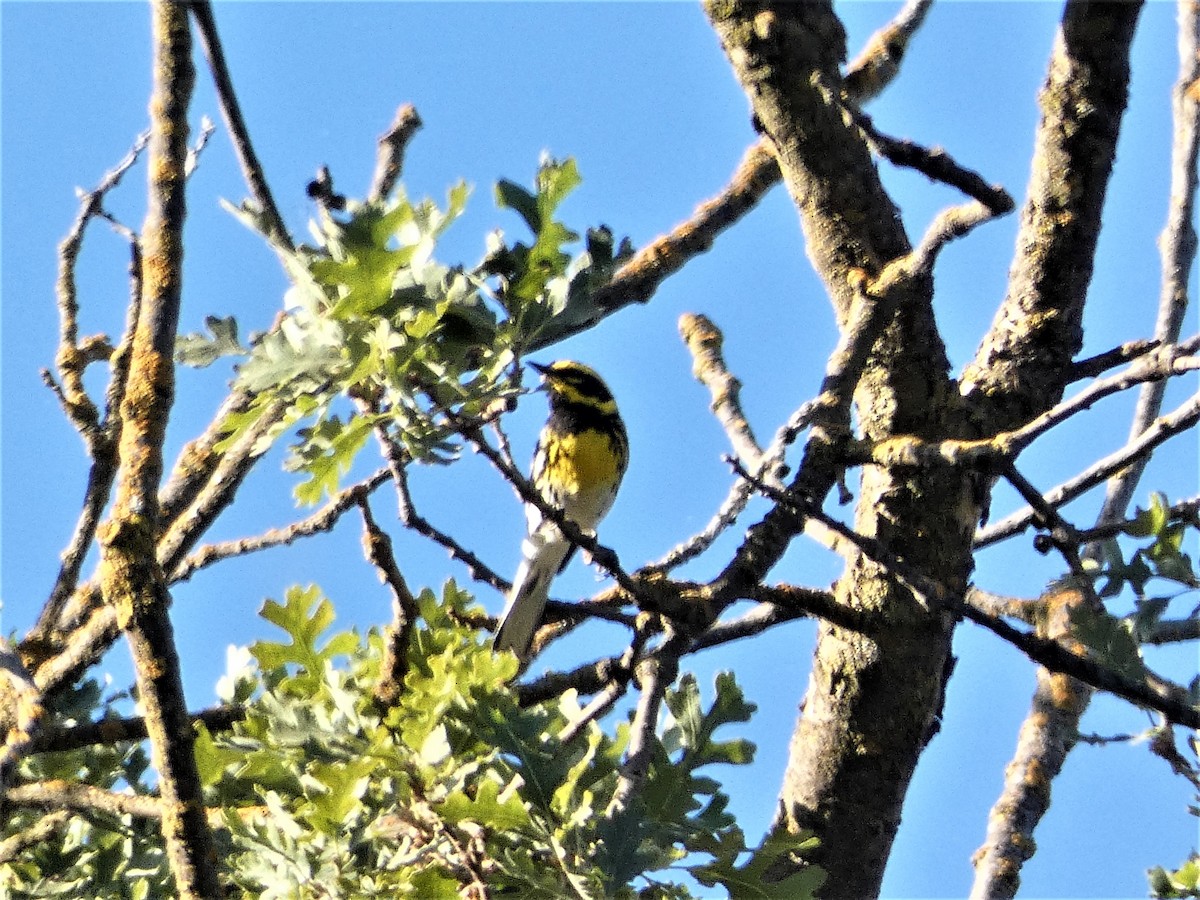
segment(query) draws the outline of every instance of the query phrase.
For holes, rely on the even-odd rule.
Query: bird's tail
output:
[[[493,646],[496,651],[511,650],[524,663],[527,659],[534,636],[543,614],[552,580],[562,567],[571,548],[571,543],[556,535],[554,540],[541,531],[534,531],[523,543],[523,559],[514,579],[513,586],[493,640]]]

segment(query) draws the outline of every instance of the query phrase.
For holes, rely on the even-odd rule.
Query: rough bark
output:
[[[1137,13],[1134,6],[1069,3],[1043,101],[1043,122],[1009,292],[962,392],[949,377],[947,359],[932,315],[932,280],[921,275],[901,284],[855,391],[859,428],[870,440],[905,434],[931,439],[978,436],[1025,421],[1059,399],[1082,339],[1081,316],[1126,91],[1128,42]],[[880,628],[867,635],[822,624],[803,711],[794,734],[781,797],[780,826],[815,831],[822,844],[812,860],[828,871],[823,897],[863,898],[877,895],[912,773],[940,715],[953,623],[948,616],[927,610],[913,594],[878,566],[860,557],[850,562],[835,591],[840,603],[878,618]],[[756,123],[772,142],[786,186],[800,214],[809,257],[827,286],[840,326],[846,328],[860,290],[911,247],[875,169],[865,139],[854,125],[838,67],[844,59],[844,33],[828,2],[787,5],[712,0],[705,7],[752,107]],[[972,535],[982,499],[971,471],[936,462],[920,468],[870,466],[863,469],[854,527],[918,571],[954,591],[964,590],[972,568]]]
[[[155,544],[160,530],[158,494],[163,472],[162,446],[174,393],[174,344],[181,298],[187,143],[187,110],[194,82],[187,8],[182,4],[161,0],[152,6],[154,46],[154,88],[151,100],[149,203],[143,234],[142,293],[121,412],[123,426],[118,450],[119,474],[112,516],[97,532],[101,547],[100,593],[128,638],[160,789],[162,831],[177,893],[185,898],[221,896],[215,850],[204,809],[201,783],[194,755],[192,722],[185,705],[179,662],[168,609],[170,601],[165,575],[155,556]]]
[[[869,636],[826,624],[821,627],[813,670],[783,784],[781,824],[792,830],[812,829],[822,845],[812,860],[828,871],[824,896],[862,898],[877,894],[910,778],[940,710],[952,625],[948,617],[930,611],[878,566],[861,558],[849,565],[836,590],[840,603],[878,616],[881,627]],[[844,56],[844,32],[828,4],[809,3],[774,7],[744,3],[713,3],[707,9],[760,124],[774,144],[785,183],[799,211],[809,255],[826,284],[840,325],[847,326],[862,278],[869,283],[912,248],[894,207],[880,183],[865,138],[851,125],[838,68]],[[932,316],[932,280],[922,275],[898,286],[885,324],[862,373],[855,396],[861,429],[872,438],[908,433],[931,437],[948,434],[951,390],[947,359]],[[875,467],[864,470],[854,526],[938,581],[964,589],[971,564],[970,548],[974,517],[967,477],[946,467],[904,471]]]

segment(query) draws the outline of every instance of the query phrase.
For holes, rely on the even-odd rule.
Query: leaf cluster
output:
[[[99,900],[170,896],[170,885],[158,822],[95,809],[87,814],[72,817],[66,827],[52,839],[38,841],[0,867],[0,897],[92,897]],[[148,796],[154,792],[149,778],[150,761],[143,743],[125,741],[28,755],[18,767],[16,782],[57,786],[78,783],[127,795]],[[57,730],[95,721],[109,721],[119,718],[130,697],[125,691],[105,696],[98,681],[90,678],[60,692],[45,728]],[[14,807],[6,810],[4,825],[5,837],[19,835],[35,827],[46,814],[44,810]]]
[[[559,206],[582,181],[573,160],[542,159],[532,192],[510,181],[500,181],[495,191],[498,206],[515,211],[533,235],[531,243],[509,242],[499,229],[488,235],[483,261],[472,267],[442,263],[435,255],[439,240],[464,211],[471,190],[462,181],[449,190],[444,207],[428,199],[412,202],[401,188],[391,198],[346,202],[339,212],[324,207],[310,227],[314,244],[292,248],[274,244],[291,284],[276,324],[241,344],[235,319],[209,316],[206,333],[180,336],[175,353],[181,363],[203,367],[223,357],[239,358],[235,387],[255,397],[249,409],[227,418],[224,446],[232,445],[258,423],[265,412],[281,401],[286,409],[255,448],[260,453],[280,434],[299,428],[286,465],[304,476],[296,491],[300,502],[311,504],[332,493],[375,427],[383,425],[413,461],[446,462],[456,455],[455,428],[443,417],[446,410],[472,421],[511,404],[520,389],[519,356],[568,333],[576,323],[596,318],[593,293],[633,251],[626,240],[616,251],[608,228],[589,229],[583,252],[567,252],[580,238],[557,218]],[[271,232],[253,203],[228,209],[270,241]]]
[[[270,898],[411,896],[448,898],[482,883],[491,893],[525,897],[688,897],[685,876],[737,896],[809,897],[822,878],[817,868],[774,885],[761,877],[780,856],[809,848],[808,838],[774,836],[752,849],[730,814],[714,766],[749,764],[754,746],[743,738],[718,738],[722,728],[747,723],[753,711],[730,673],[717,677],[713,702],[705,707],[696,680],[688,675],[665,697],[670,715],[655,745],[650,773],[635,806],[616,818],[603,814],[617,785],[630,725],[623,719],[607,730],[593,720],[568,741],[558,737],[583,715],[576,694],[524,708],[508,684],[518,668],[511,654],[495,655],[470,620],[479,613],[469,595],[448,581],[439,597],[427,589],[416,598],[421,616],[404,649],[409,666],[398,702],[382,709],[373,697],[385,637],[375,629],[366,635],[333,629],[333,606],[317,587],[292,587],[281,602],[268,600],[261,613],[281,634],[231,656],[232,669],[218,686],[226,702],[243,704],[246,716],[227,733],[198,728],[196,755],[209,806],[219,812],[218,840],[227,883],[240,896]],[[130,896],[110,874],[136,875],[138,896],[170,896],[156,824],[89,814],[0,869],[14,896],[43,896],[50,886],[102,884],[96,897]],[[145,758],[139,744],[31,756],[23,777],[78,777],[112,788],[119,780],[144,793]]]

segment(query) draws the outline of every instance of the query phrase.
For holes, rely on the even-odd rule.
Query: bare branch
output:
[[[147,795],[123,794],[105,790],[88,784],[58,780],[51,780],[24,784],[8,788],[3,797],[4,802],[17,806],[39,808],[50,811],[67,810],[83,813],[104,813],[115,816],[131,815],[138,818],[158,820],[164,818],[161,802],[158,798]]]
[[[1052,672],[1064,674],[1133,703],[1160,712],[1172,722],[1190,727],[1200,727],[1200,709],[1193,707],[1183,689],[1158,683],[1153,677],[1143,681],[1135,681],[1053,640],[1019,630],[980,608],[963,602],[962,596],[897,558],[877,540],[860,534],[832,519],[806,500],[778,492],[758,481],[756,488],[781,504],[803,504],[807,515],[824,518],[827,525],[860,549],[864,555],[925,600],[931,608],[949,609],[983,626],[1021,650],[1033,662]],[[743,471],[738,472],[743,477],[751,477]]]
[[[1139,458],[1147,457],[1160,445],[1171,438],[1193,428],[1200,420],[1200,393],[1179,406],[1171,413],[1159,419],[1124,447],[1097,462],[1080,474],[1043,494],[1046,503],[1057,508],[1105,481]],[[1031,507],[1026,507],[977,532],[975,542],[977,547],[983,547],[1021,532],[1033,521],[1035,514]]]
[[[1197,162],[1200,157],[1200,98],[1196,86],[1200,81],[1200,12],[1195,4],[1180,1],[1179,9],[1178,47],[1180,68],[1172,93],[1173,135],[1167,221],[1159,238],[1162,280],[1154,338],[1164,344],[1178,341],[1188,306],[1189,283],[1197,252],[1197,237],[1194,223],[1198,182]],[[1141,456],[1109,483],[1103,508],[1098,518],[1100,523],[1123,517],[1134,495],[1149,458]],[[1164,382],[1149,382],[1141,389],[1128,436],[1132,441],[1150,428],[1160,414],[1166,390]]]
[[[251,140],[230,75],[217,29],[211,3],[207,0],[195,0],[189,5],[196,22],[201,44],[212,75],[222,114],[247,184],[268,228],[268,238],[281,248],[292,249],[292,242],[269,187]]]
[[[933,0],[908,0],[894,19],[870,37],[859,54],[848,66],[844,78],[846,90],[856,103],[865,104],[877,97],[895,78],[910,41],[921,25],[931,5]]]
[[[404,104],[398,108],[396,115],[389,129],[379,138],[376,165],[367,197],[372,200],[382,200],[387,198],[393,190],[402,170],[405,150],[409,141],[423,124],[413,104]]]
[[[589,329],[602,317],[634,302],[646,303],[664,280],[681,269],[690,259],[708,250],[717,236],[754,208],[767,191],[779,181],[778,166],[764,143],[760,141],[749,148],[726,187],[716,196],[698,206],[691,217],[641,250],[615,273],[610,283],[596,293],[594,300],[599,315],[573,325],[569,332],[555,334],[554,340]]]
[[[1090,692],[1084,685],[1065,675],[1039,668],[1031,711],[1022,724],[1013,760],[1006,769],[1003,797],[1016,807],[995,806],[989,819],[985,843],[974,858],[976,874],[972,896],[978,900],[1015,891],[1021,866],[1033,854],[1032,825],[1041,819],[1049,805],[1051,784],[1041,773],[1048,767],[1057,773],[1076,742],[1078,717],[1086,706]],[[1070,610],[1085,604],[1087,599],[1078,590],[1042,597],[1047,614],[1043,620],[1042,633],[1048,641],[1070,641]],[[993,624],[1002,620],[990,619]]]
[[[271,529],[260,535],[205,545],[180,562],[169,574],[170,583],[187,580],[197,571],[224,559],[248,554],[275,547],[289,545],[300,539],[332,530],[343,514],[352,507],[363,502],[368,495],[389,479],[389,471],[382,467],[367,478],[338,492],[316,513],[287,527]]]
[[[660,646],[638,664],[637,671],[641,694],[630,730],[630,740],[625,760],[621,767],[617,785],[603,815],[606,820],[618,820],[630,810],[633,799],[641,790],[648,775],[654,752],[659,715],[666,692],[678,675],[680,656],[690,641],[689,637],[668,625],[666,638]]]
[[[12,713],[11,723],[0,748],[0,790],[7,786],[16,763],[28,752],[38,738],[45,712],[42,694],[18,655],[10,650],[5,642],[0,641],[0,696]]]
[[[1127,363],[1158,347],[1160,342],[1153,340],[1137,339],[1120,345],[1108,351],[1072,363],[1070,377],[1071,381],[1097,377],[1110,369]]]
[[[1156,623],[1144,639],[1146,643],[1158,645],[1200,640],[1200,619],[1196,618],[1162,620]]]
[[[55,832],[66,826],[72,816],[68,810],[55,810],[46,814],[27,828],[0,841],[0,864],[8,863],[26,849],[44,844]]]
[[[363,545],[366,558],[376,569],[381,581],[386,584],[392,596],[392,622],[384,631],[385,645],[378,680],[373,689],[374,699],[385,708],[395,704],[399,697],[408,666],[406,651],[419,614],[418,606],[396,562],[390,537],[380,528],[372,515],[367,497],[361,494],[357,501],[363,520]]]
[[[403,525],[432,540],[447,550],[451,558],[463,563],[472,579],[483,582],[504,593],[511,589],[511,584],[484,563],[472,552],[461,545],[452,537],[436,528],[416,511],[408,485],[407,466],[410,460],[406,452],[388,431],[385,421],[378,421],[374,428],[374,433],[386,460],[389,473],[397,491],[398,516]]]
[[[866,114],[860,112],[855,115],[855,122],[866,134],[879,153],[895,165],[917,170],[932,180],[954,187],[987,209],[987,218],[1008,214],[1016,207],[1013,199],[1004,188],[998,185],[989,185],[979,174],[960,165],[942,148],[926,148],[911,141],[893,138],[878,131]]]
[[[186,7],[158,0],[151,8],[154,52],[148,207],[145,225],[142,297],[132,344],[127,387],[121,405],[120,473],[111,518],[97,531],[101,549],[99,580],[105,604],[112,608],[131,645],[140,702],[145,710],[152,754],[162,795],[162,832],[177,893],[184,898],[214,898],[222,895],[214,845],[204,810],[202,786],[196,762],[175,641],[168,610],[170,598],[155,552],[159,527],[157,494],[163,468],[162,448],[174,392],[174,348],[182,289],[183,225],[186,207],[187,114],[195,77]]]
[[[145,740],[149,735],[144,717],[137,717],[111,718],[68,727],[60,726],[46,728],[36,738],[29,749],[31,753],[59,752],[77,749],[93,745]],[[245,717],[245,709],[237,704],[210,708],[190,714],[192,725],[203,725],[210,731],[226,731]]]
[[[693,358],[692,374],[707,387],[712,397],[711,408],[727,434],[734,451],[747,467],[753,470],[758,469],[762,452],[741,407],[740,398],[741,382],[729,372],[722,355],[723,335],[711,320],[703,315],[684,313],[679,320],[679,330]]]

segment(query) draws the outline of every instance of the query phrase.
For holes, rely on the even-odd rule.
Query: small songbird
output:
[[[543,387],[549,395],[550,416],[539,437],[532,465],[531,480],[543,498],[589,535],[611,507],[629,460],[627,433],[611,391],[592,369],[575,361],[556,361],[547,366],[529,364],[543,375]],[[558,527],[533,504],[526,504],[527,534],[522,546],[523,556],[492,644],[497,651],[512,650],[522,662],[526,661],[546,604],[551,581],[567,564],[574,548]]]

